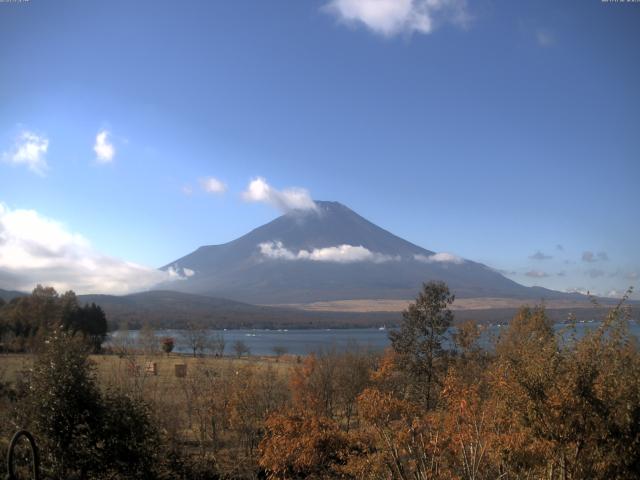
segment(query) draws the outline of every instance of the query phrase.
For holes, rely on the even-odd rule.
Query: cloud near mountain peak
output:
[[[414,260],[425,263],[447,263],[460,264],[464,263],[464,259],[460,257],[453,254],[444,252],[440,252],[432,255],[428,255],[418,254],[414,255]]]
[[[276,208],[283,213],[286,213],[297,210],[306,210],[317,211],[317,206],[306,189],[295,187],[288,188],[283,190],[278,190],[268,184],[265,178],[261,177],[257,177],[250,182],[246,189],[242,194],[243,199],[248,202],[259,202],[268,204]]]
[[[266,258],[288,260],[292,261],[299,260],[304,260],[320,262],[345,263],[366,262],[381,263],[394,260],[398,260],[400,258],[371,251],[364,247],[345,244],[329,247],[317,248],[310,251],[303,249],[296,253],[286,248],[282,242],[276,241],[271,242],[265,242],[258,245],[261,255]]]

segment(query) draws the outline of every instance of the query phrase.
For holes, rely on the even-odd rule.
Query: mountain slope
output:
[[[459,297],[566,298],[567,294],[540,288],[531,289],[518,284],[483,264],[433,252],[411,243],[375,225],[340,203],[317,201],[317,211],[296,211],[285,214],[233,241],[222,245],[205,246],[163,267],[183,274],[184,278],[163,286],[173,290],[204,295],[210,295],[259,304],[292,303],[353,299],[413,299],[423,281],[444,280]]]

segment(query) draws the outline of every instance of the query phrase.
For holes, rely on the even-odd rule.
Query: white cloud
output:
[[[306,189],[298,188],[290,188],[280,191],[270,186],[263,177],[258,177],[250,182],[246,190],[242,195],[244,200],[250,202],[261,202],[269,204],[273,206],[282,212],[285,213],[295,210],[312,210],[317,211],[317,206]]]
[[[578,287],[574,288],[567,288],[565,291],[568,293],[577,293],[583,295],[588,295],[592,293],[588,289],[581,287]]]
[[[283,243],[278,241],[279,242],[265,242],[258,245],[261,254],[265,257],[273,259],[296,260],[300,258],[297,255],[288,249],[284,248]]]
[[[61,223],[43,216],[32,210],[12,210],[0,203],[0,288],[29,291],[38,283],[52,286],[58,290],[72,289],[79,293],[104,293],[121,294],[148,289],[158,283],[176,278],[169,273],[107,256],[95,251],[85,237],[67,230]]]
[[[192,277],[195,273],[195,271],[186,267],[182,269],[183,273],[185,277]]]
[[[200,179],[200,183],[203,190],[208,193],[223,194],[227,190],[227,186],[221,181],[213,177],[208,177]]]
[[[48,168],[46,156],[48,150],[49,142],[48,138],[27,130],[24,130],[19,134],[11,151],[5,152],[2,154],[3,161],[16,165],[25,165],[33,172],[39,175],[43,176]]]
[[[464,263],[464,259],[450,253],[441,252],[429,256],[425,255],[419,254],[414,255],[414,259],[421,262],[426,263],[449,263],[460,264]]]
[[[294,260],[304,260],[322,262],[344,263],[365,262],[381,263],[386,261],[399,260],[399,258],[371,251],[362,246],[356,246],[344,244],[337,246],[314,249],[310,251],[303,249],[296,253],[284,247],[282,242],[266,242],[258,245],[261,254],[265,257],[273,259]]]
[[[388,37],[402,33],[410,34],[414,33],[430,34],[438,23],[451,23],[461,26],[466,26],[470,19],[465,0],[331,0],[325,5],[324,9],[342,21],[349,24],[362,24],[375,33]]]
[[[95,144],[93,148],[96,154],[96,158],[97,162],[102,164],[109,163],[112,161],[115,155],[115,149],[113,145],[110,141],[110,132],[105,129],[101,129],[96,136]]]
[[[176,263],[167,267],[166,272],[170,278],[170,279],[175,280],[183,280],[191,277],[195,274],[194,270],[185,267],[181,267]]]
[[[193,194],[193,188],[190,186],[192,185],[184,185],[181,189],[182,193],[185,195],[189,196]]]

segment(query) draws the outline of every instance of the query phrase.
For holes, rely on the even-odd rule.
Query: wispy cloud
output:
[[[427,256],[427,255],[418,254],[414,255],[414,259],[421,262],[426,263],[445,263],[462,264],[464,261],[464,259],[453,254],[444,252],[436,253],[432,255]]]
[[[539,250],[533,254],[529,256],[530,259],[539,260],[545,260],[552,259],[553,257],[545,254]]]
[[[527,272],[524,274],[528,277],[535,278],[544,278],[549,277],[549,274],[545,272],[537,270],[532,270]]]
[[[40,135],[28,130],[23,130],[16,138],[12,149],[3,153],[2,158],[3,161],[14,165],[23,165],[33,172],[43,177],[48,169],[46,158],[49,145],[49,140],[47,137]]]
[[[115,148],[110,139],[111,134],[107,129],[102,129],[97,133],[94,146],[93,148],[96,155],[96,161],[101,164],[111,163],[116,153]]]
[[[599,261],[608,261],[609,257],[607,253],[603,251],[598,252],[597,254],[592,251],[584,251],[582,255],[582,261],[589,263],[593,263]]]
[[[545,48],[553,46],[555,43],[555,37],[549,30],[542,28],[536,29],[535,35],[536,41],[539,46]]]
[[[626,293],[626,292],[627,291],[623,290],[612,289],[607,292],[605,296],[610,298],[614,298],[619,299],[623,297]]]
[[[512,276],[517,274],[517,272],[513,270],[501,269],[495,269],[495,271],[503,275],[508,276]]]
[[[585,272],[588,276],[592,278],[596,278],[601,277],[605,275],[605,273],[603,270],[593,268],[595,269],[590,269]]]
[[[348,24],[363,25],[374,33],[389,37],[400,34],[410,34],[414,33],[429,34],[440,24],[448,23],[466,27],[470,20],[466,0],[331,0],[324,6],[324,10],[336,16],[340,21]]]
[[[631,280],[636,280],[640,277],[639,276],[638,272],[628,272],[625,276],[626,279]]]
[[[295,210],[310,210],[317,211],[317,206],[306,189],[293,187],[285,189],[281,191],[270,186],[264,178],[258,177],[250,182],[246,190],[242,195],[244,200],[250,202],[260,202],[269,204],[281,211],[285,213]]]
[[[310,251],[303,249],[297,252],[285,248],[282,242],[277,241],[275,242],[267,242],[257,245],[262,256],[270,259],[295,260],[304,260],[320,262],[344,263],[367,262],[380,263],[399,259],[398,258],[371,251],[362,246],[356,246],[344,244],[343,245],[314,249]]]
[[[220,195],[225,193],[227,189],[226,184],[214,177],[208,177],[200,179],[200,184],[203,190],[208,193],[218,194]]]
[[[111,293],[120,294],[147,289],[160,282],[170,280],[179,276],[158,270],[104,255],[94,250],[86,238],[65,228],[61,223],[43,216],[33,210],[12,210],[0,203],[0,288],[14,289],[28,291],[39,283],[53,286],[59,290],[72,289],[80,293]]]

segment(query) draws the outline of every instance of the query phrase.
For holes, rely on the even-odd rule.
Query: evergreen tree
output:
[[[402,356],[402,363],[403,367],[413,380],[413,392],[427,408],[431,408],[433,404],[433,388],[438,382],[435,361],[443,352],[442,343],[453,319],[453,315],[448,306],[453,302],[455,297],[450,292],[446,284],[442,282],[430,282],[423,285],[423,289],[415,300],[403,313],[403,321],[399,330],[390,332],[389,336],[393,349]]]

